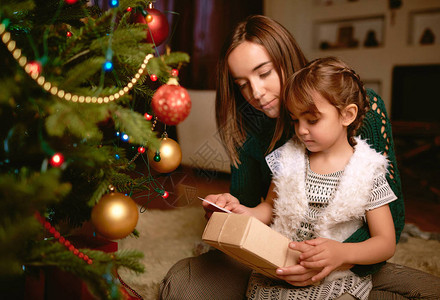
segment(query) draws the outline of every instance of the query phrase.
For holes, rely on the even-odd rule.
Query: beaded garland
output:
[[[55,96],[63,100],[82,103],[99,103],[97,104],[107,103],[118,99],[128,93],[138,81],[144,72],[149,61],[153,56],[153,54],[146,55],[140,68],[128,84],[117,92],[111,95],[102,97],[78,95],[70,93],[58,88],[57,86],[50,82],[46,81],[45,77],[40,75],[39,72],[35,72],[35,68],[33,68],[33,63],[28,61],[27,57],[22,54],[22,50],[16,47],[16,42],[11,38],[11,34],[6,30],[6,26],[4,24],[0,24],[0,36],[2,41],[7,47],[7,48],[17,62],[33,80],[45,90]]]
[[[54,237],[56,239],[70,251],[79,258],[83,260],[88,264],[91,265],[93,262],[93,260],[83,253],[78,250],[75,246],[71,244],[71,242],[63,237],[45,218],[41,216],[42,215],[38,212],[35,213],[35,218],[43,225],[45,229],[51,233]]]

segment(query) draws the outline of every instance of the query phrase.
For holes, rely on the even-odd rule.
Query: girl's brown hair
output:
[[[362,122],[369,107],[369,103],[364,86],[358,75],[345,63],[339,59],[334,57],[328,57],[315,60],[311,62],[305,67],[287,79],[282,91],[281,102],[281,110],[288,112],[293,107],[297,107],[318,112],[311,95],[315,92],[319,93],[322,97],[329,101],[341,113],[344,108],[351,104],[357,105],[358,111],[356,118],[347,128],[347,136],[352,147],[356,144],[354,137]],[[280,127],[293,128],[286,121],[279,119]]]
[[[292,35],[279,23],[267,17],[259,15],[253,15],[238,24],[226,40],[220,53],[217,69],[216,114],[216,121],[218,130],[220,137],[233,164],[237,167],[239,163],[238,151],[245,141],[246,135],[247,120],[243,115],[243,108],[247,103],[229,72],[228,61],[228,56],[237,46],[246,41],[262,45],[267,51],[276,71],[280,78],[281,87],[286,78],[305,65],[307,61]],[[280,135],[273,138],[270,149],[282,135],[282,129],[281,128],[275,132],[281,131]]]

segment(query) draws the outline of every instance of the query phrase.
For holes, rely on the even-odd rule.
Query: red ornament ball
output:
[[[73,35],[72,32],[68,31],[67,30],[66,35],[67,37],[71,37]]]
[[[138,152],[141,154],[145,153],[146,150],[144,146],[143,148],[142,146],[138,148]]]
[[[165,84],[158,88],[153,96],[151,104],[155,114],[159,120],[165,124],[170,125],[176,125],[181,122],[189,115],[191,107],[191,100],[189,95],[186,89],[178,85]]]
[[[145,18],[141,13],[135,13],[132,20],[136,23],[148,24],[148,27],[146,35],[146,43],[154,43],[156,47],[161,44],[167,39],[169,32],[169,24],[167,19],[165,15],[160,11],[154,8],[148,8],[146,10],[148,14]]]
[[[151,74],[150,76],[150,80],[155,81],[157,81],[158,78],[156,74]]]
[[[166,199],[167,198],[169,197],[169,193],[166,191],[165,190],[162,196],[162,198]]]

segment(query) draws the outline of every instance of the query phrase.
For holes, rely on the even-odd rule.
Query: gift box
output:
[[[294,265],[298,263],[300,252],[295,250],[289,249],[288,245],[291,241],[286,237],[272,229],[254,217],[230,213],[214,212],[207,224],[201,239],[208,244],[220,250],[239,261],[247,265],[256,271],[269,277],[276,278],[275,274],[276,268]]]

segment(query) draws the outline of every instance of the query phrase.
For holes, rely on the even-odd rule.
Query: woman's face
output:
[[[230,73],[245,99],[256,109],[262,112],[270,118],[275,118],[279,117],[280,109],[280,101],[279,97],[281,89],[280,83],[280,79],[266,50],[263,46],[251,42],[245,41],[233,50],[228,57],[228,65]]]

